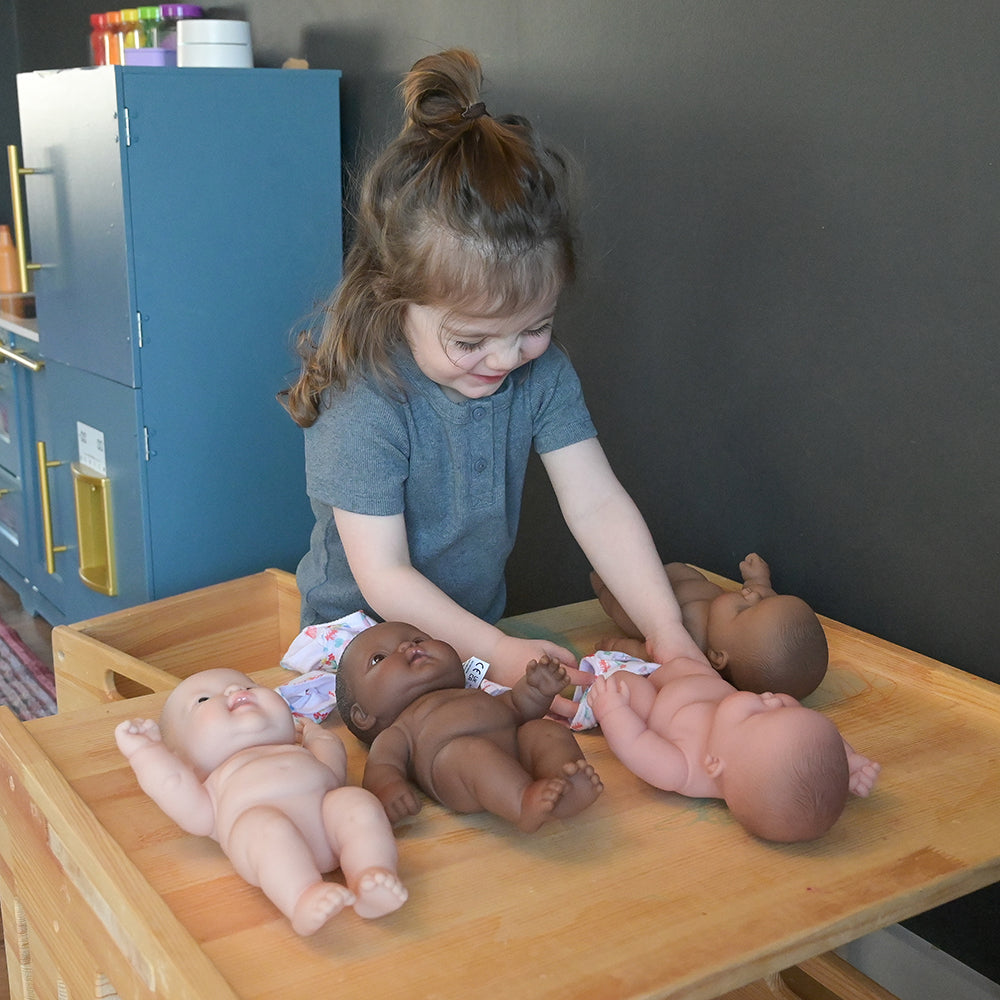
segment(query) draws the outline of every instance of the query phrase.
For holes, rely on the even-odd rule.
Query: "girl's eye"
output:
[[[552,322],[547,322],[538,328],[525,331],[525,335],[530,336],[541,336],[550,333],[552,329]]]
[[[481,348],[484,342],[480,341],[473,342],[461,341],[454,341],[453,343],[456,348],[461,352],[471,353]]]

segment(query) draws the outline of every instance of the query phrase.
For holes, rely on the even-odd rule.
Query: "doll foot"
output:
[[[604,786],[593,766],[583,759],[563,765],[563,770],[567,780],[567,789],[553,811],[553,815],[561,818],[575,815],[594,802],[603,791]]]
[[[531,833],[538,830],[544,822],[553,818],[554,811],[570,787],[568,779],[560,777],[553,777],[534,781],[524,791],[521,802],[521,812],[517,824],[522,831]]]
[[[324,881],[312,885],[303,892],[296,904],[291,920],[293,931],[302,936],[312,935],[335,915],[355,901],[355,895],[345,887],[337,883],[329,883]]]
[[[364,919],[372,919],[386,915],[400,908],[408,897],[408,892],[394,872],[380,868],[372,868],[363,872],[357,881],[356,891],[357,899],[354,905],[355,912]]]

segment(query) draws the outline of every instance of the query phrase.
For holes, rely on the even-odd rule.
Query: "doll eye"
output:
[[[385,658],[385,654],[381,653],[375,653],[371,658],[370,662],[370,666],[375,666]]]
[[[197,698],[196,703],[199,704],[206,702],[210,700],[210,695],[202,695]]]

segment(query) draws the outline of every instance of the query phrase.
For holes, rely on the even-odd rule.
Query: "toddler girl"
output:
[[[505,608],[504,567],[515,540],[530,448],[539,453],[571,533],[647,639],[652,660],[663,661],[678,655],[701,655],[682,626],[679,610],[645,522],[613,473],[600,446],[573,367],[551,337],[559,295],[575,266],[569,163],[518,116],[493,117],[480,99],[481,67],[472,52],[453,50],[419,60],[404,80],[404,129],[372,166],[363,185],[343,281],[328,306],[320,339],[303,338],[303,372],[285,396],[286,407],[305,431],[307,483],[316,518],[309,551],[298,567],[304,626],[335,619],[361,608],[382,619],[407,621],[453,645],[464,659],[474,654],[488,660],[492,679],[513,686],[528,661],[547,655],[574,666],[570,651],[545,640],[507,637],[495,625]]]

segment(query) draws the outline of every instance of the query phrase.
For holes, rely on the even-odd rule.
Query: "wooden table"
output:
[[[113,988],[120,996],[259,1000],[309,997],[500,998],[712,998],[801,962],[805,972],[834,965],[803,960],[1000,879],[1000,687],[825,619],[831,652],[829,676],[807,703],[831,716],[854,747],[883,763],[883,773],[872,798],[852,801],[832,831],[817,843],[779,847],[749,838],[717,801],[689,800],[648,787],[616,763],[599,732],[581,734],[580,743],[606,783],[603,797],[581,815],[525,835],[488,816],[456,816],[427,801],[421,813],[398,826],[401,872],[411,894],[405,907],[373,923],[343,912],[314,937],[299,939],[265,898],[234,875],[215,843],[183,834],[140,790],[112,738],[115,724],[129,715],[157,715],[165,693],[21,724],[0,709],[0,895],[15,997],[27,996],[18,977],[30,973],[38,997],[58,996],[57,974],[92,997]],[[508,620],[510,632],[558,637],[584,654],[608,625],[595,601]],[[359,745],[343,730],[356,780],[364,763]],[[289,677],[277,667],[257,676],[271,685]],[[863,994],[848,986],[840,996],[888,996],[874,987]],[[732,996],[763,996],[760,981]]]

